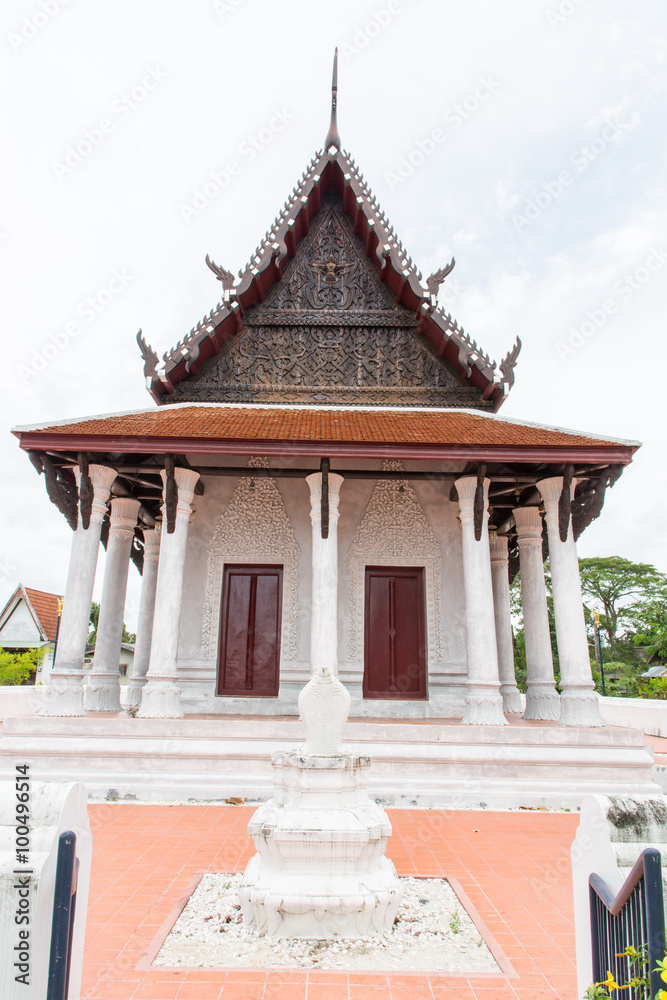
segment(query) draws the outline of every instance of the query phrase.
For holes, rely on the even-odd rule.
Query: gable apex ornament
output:
[[[341,142],[337,124],[337,93],[338,49],[336,46],[334,56],[331,95],[331,114],[329,130],[324,143],[324,149],[328,154],[331,150],[341,150]]]

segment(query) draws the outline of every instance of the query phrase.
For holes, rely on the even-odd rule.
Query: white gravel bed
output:
[[[404,898],[391,932],[359,939],[312,940],[260,937],[244,927],[237,897],[241,874],[205,874],[166,939],[154,962],[158,966],[327,969],[361,970],[444,971],[456,973],[499,972],[498,966],[467,912],[445,879],[400,878]]]

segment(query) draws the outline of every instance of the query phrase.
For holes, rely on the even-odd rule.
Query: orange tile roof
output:
[[[58,616],[58,602],[62,600],[61,596],[32,589],[25,587],[25,591],[41,626],[45,633],[48,641],[55,641]]]
[[[164,406],[152,411],[96,417],[43,427],[16,430],[15,433],[125,437],[168,438],[302,442],[313,441],[352,443],[463,445],[561,446],[631,446],[635,443],[599,438],[538,425],[511,422],[489,415],[476,414],[460,410],[436,411],[289,408],[206,406],[192,404],[184,406]]]

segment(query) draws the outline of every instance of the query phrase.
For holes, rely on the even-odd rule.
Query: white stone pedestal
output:
[[[248,865],[238,894],[245,923],[259,934],[283,937],[326,939],[338,937],[356,938],[391,930],[402,896],[393,863],[383,855],[392,829],[385,811],[368,797],[365,781],[371,758],[344,753],[338,741],[351,699],[344,688],[325,667],[302,691],[299,702],[309,739],[302,750],[273,754],[274,797],[258,809],[247,827],[258,851]]]
[[[259,808],[247,828],[259,853],[249,862],[239,894],[245,923],[260,934],[309,938],[360,937],[391,929],[401,899],[394,864],[382,855],[392,830],[384,810],[368,798],[363,774],[370,766],[370,758],[345,755],[318,757],[292,752],[274,754],[274,798]]]

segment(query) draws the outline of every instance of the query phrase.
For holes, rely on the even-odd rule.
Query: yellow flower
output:
[[[621,986],[615,981],[611,972],[607,969],[607,979],[599,984],[607,988],[610,994],[615,990],[620,990],[627,989],[629,986]]]

